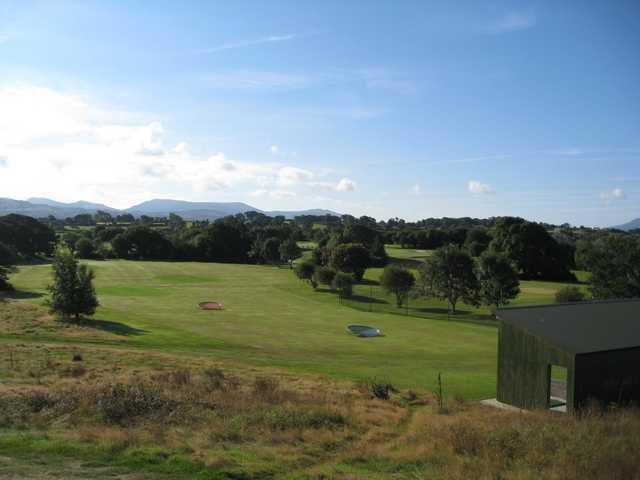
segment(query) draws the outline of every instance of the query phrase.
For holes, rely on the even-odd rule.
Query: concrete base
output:
[[[499,401],[496,398],[483,400],[479,401],[483,405],[508,411],[526,413],[528,412],[528,410],[519,408]],[[556,407],[548,409],[554,412],[566,413],[566,405]],[[560,401],[564,401],[564,399],[557,398],[555,397],[551,397],[552,399]]]
[[[480,404],[487,406],[504,410],[515,412],[520,412],[525,413],[528,411],[517,407],[501,402],[494,398],[492,399],[480,400]]]

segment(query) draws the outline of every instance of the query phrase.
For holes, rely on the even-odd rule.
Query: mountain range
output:
[[[620,230],[627,231],[638,229],[640,229],[640,218],[637,218],[633,220],[624,224],[612,227],[613,228]]]
[[[341,215],[332,211],[323,209],[312,209],[296,211],[265,211],[241,202],[195,202],[167,199],[155,199],[143,202],[123,210],[110,207],[102,204],[83,201],[68,203],[61,202],[45,198],[33,197],[25,201],[6,198],[0,198],[0,215],[15,213],[38,218],[52,216],[62,219],[80,214],[94,214],[99,210],[115,215],[129,213],[137,217],[144,215],[155,217],[166,217],[171,213],[177,214],[187,220],[212,220],[223,217],[251,211],[259,212],[271,216],[281,215],[290,218],[302,215]]]

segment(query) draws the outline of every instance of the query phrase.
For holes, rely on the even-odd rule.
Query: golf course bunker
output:
[[[359,337],[376,337],[381,336],[380,330],[374,327],[367,326],[363,325],[357,325],[353,324],[347,326],[347,331],[352,334]]]
[[[222,310],[223,306],[222,303],[213,301],[207,301],[205,302],[201,302],[197,305],[203,310]]]

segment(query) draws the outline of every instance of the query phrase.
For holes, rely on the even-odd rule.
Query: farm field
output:
[[[399,386],[433,388],[438,374],[442,372],[449,394],[475,399],[493,396],[495,385],[496,328],[487,308],[474,309],[460,304],[458,316],[448,316],[445,303],[435,300],[411,301],[410,316],[404,316],[378,286],[357,285],[355,298],[341,305],[334,294],[320,289],[316,291],[298,280],[287,267],[179,262],[139,262],[115,260],[88,262],[96,273],[96,285],[101,307],[81,335],[68,335],[52,328],[35,328],[2,332],[2,341],[26,341],[79,344],[83,343],[203,355],[249,365],[287,369],[291,371],[322,374],[341,379],[360,380],[372,377],[385,378]],[[12,278],[22,302],[33,304],[41,316],[47,312],[42,305],[50,273],[50,265],[23,266]],[[562,285],[543,282],[522,282],[523,293],[516,304],[552,302],[554,290]],[[384,337],[372,339],[353,338],[344,331],[349,323],[370,324],[382,329]],[[225,308],[221,311],[201,311],[197,303],[207,300],[221,301]],[[370,269],[365,277],[373,283],[381,274],[381,269]],[[375,292],[374,303],[366,296]]]

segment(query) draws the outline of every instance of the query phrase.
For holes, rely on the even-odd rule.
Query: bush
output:
[[[390,394],[397,391],[393,385],[387,381],[373,378],[366,381],[364,385],[367,391],[374,397],[379,399],[386,400],[390,398]]]
[[[556,303],[567,303],[584,301],[585,297],[584,293],[576,286],[567,286],[562,288],[556,292],[555,299]]]
[[[315,274],[316,266],[313,262],[306,261],[297,265],[294,271],[296,275],[300,280],[307,281],[314,289],[317,288],[317,283],[315,279]]]
[[[162,397],[158,387],[144,383],[130,384],[117,383],[105,385],[96,392],[96,403],[97,409],[106,423],[124,423],[137,417],[156,412],[164,407],[166,403]]]
[[[333,289],[332,283],[336,275],[336,271],[329,267],[317,267],[315,270],[315,280],[320,284],[326,285]]]

